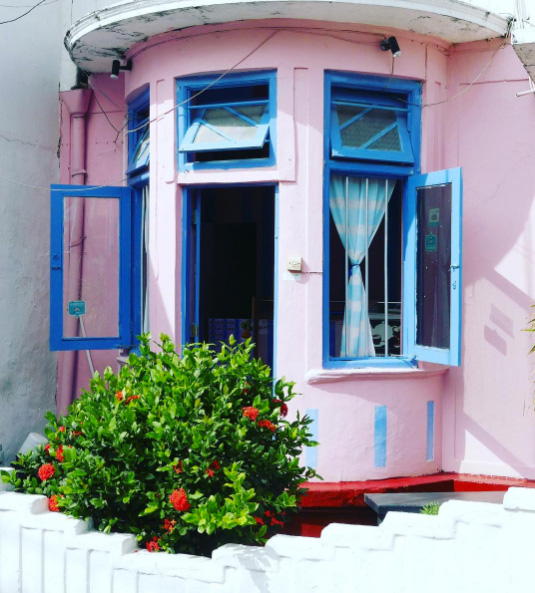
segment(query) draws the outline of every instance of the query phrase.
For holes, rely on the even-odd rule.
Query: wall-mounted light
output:
[[[401,55],[401,51],[398,43],[395,37],[391,36],[390,38],[384,39],[380,42],[380,46],[383,51],[388,51],[389,49],[392,53],[393,57],[397,57]]]
[[[113,60],[112,64],[112,68],[111,72],[110,77],[114,79],[118,78],[120,70],[128,71],[132,71],[132,61],[128,60],[125,65],[121,65],[121,64],[120,60]]]

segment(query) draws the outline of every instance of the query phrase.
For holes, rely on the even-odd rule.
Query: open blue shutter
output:
[[[461,274],[462,232],[462,176],[460,167],[421,175],[410,176],[408,181],[406,206],[404,214],[405,225],[404,232],[405,236],[403,300],[404,353],[419,360],[459,367],[461,359],[461,318],[462,296]]]
[[[51,189],[51,235],[50,350],[116,349],[130,346],[133,340],[131,318],[132,253],[131,244],[131,189],[127,187],[104,187],[53,185]]]

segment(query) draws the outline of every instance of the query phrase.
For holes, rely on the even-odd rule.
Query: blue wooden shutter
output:
[[[419,360],[454,366],[460,366],[461,358],[462,258],[462,176],[460,167],[426,174],[409,176],[404,215],[405,250],[404,255],[403,298],[404,353]]]
[[[116,349],[130,346],[133,341],[131,317],[132,254],[131,241],[131,189],[127,187],[104,187],[53,185],[51,189],[51,233],[50,350]]]

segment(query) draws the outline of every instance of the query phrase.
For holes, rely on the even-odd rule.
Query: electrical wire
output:
[[[4,21],[0,21],[0,25],[11,23],[21,19],[25,16],[32,12],[34,9],[41,5],[45,3],[46,0],[40,0],[38,3],[33,6],[26,12],[13,19],[8,20]]]
[[[152,119],[137,127],[127,130],[127,134],[131,134],[144,128],[151,123],[153,123],[162,119],[167,115],[175,111],[181,106],[190,102],[205,92],[226,76],[273,38],[281,30],[276,30],[252,50],[229,68],[214,79],[206,86],[183,101],[175,105]]]

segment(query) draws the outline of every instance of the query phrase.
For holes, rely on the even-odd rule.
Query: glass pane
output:
[[[63,283],[63,334],[65,338],[83,337],[85,330],[86,337],[111,337],[119,335],[118,319],[119,307],[119,200],[115,198],[91,198],[65,197],[64,202],[64,229],[63,248],[64,252]]]
[[[149,163],[149,130],[147,126],[146,131],[141,135],[139,139],[136,147],[134,153],[133,159],[133,163],[136,167],[145,166]]]
[[[401,144],[398,130],[397,126],[379,138],[374,142],[367,147],[371,150],[390,151],[401,152]]]
[[[452,191],[451,184],[418,188],[417,193],[417,271],[416,318],[417,328],[416,341],[419,345],[446,349],[450,347],[450,290],[451,238],[451,211]]]
[[[236,107],[232,109],[245,117],[242,117],[225,108],[210,108],[206,110],[202,119],[207,124],[217,131],[216,133],[208,127],[201,124],[194,140],[194,143],[201,143],[226,142],[225,136],[232,140],[241,141],[254,140],[257,132],[257,127],[260,122],[267,105],[251,105],[249,106]],[[222,135],[217,134],[219,131]]]
[[[380,109],[373,109],[362,115],[359,119],[340,130],[342,144],[349,147],[358,148],[362,147],[383,130],[397,122],[396,114],[392,111]]]

